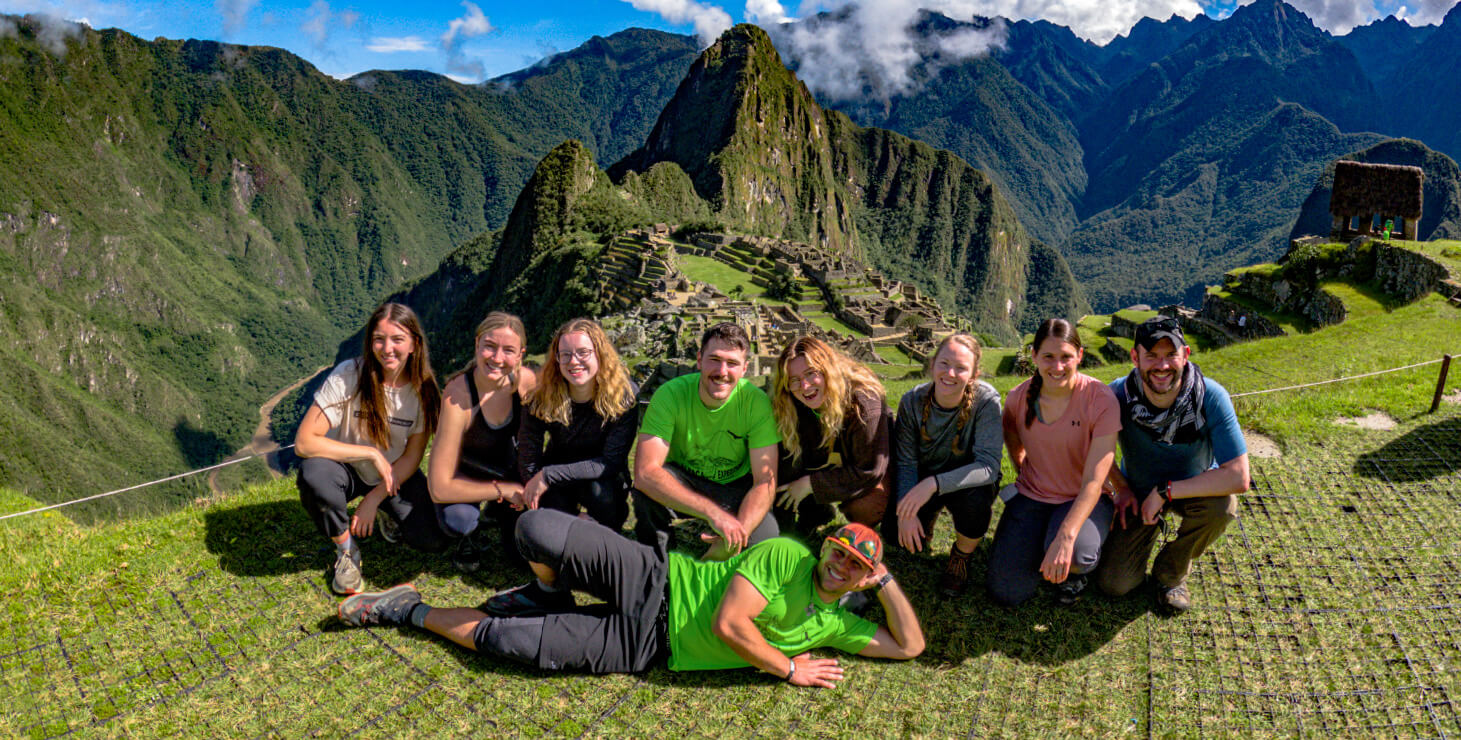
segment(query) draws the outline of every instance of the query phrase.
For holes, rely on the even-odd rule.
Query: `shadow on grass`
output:
[[[1352,470],[1357,475],[1387,482],[1415,482],[1431,480],[1461,471],[1461,448],[1455,441],[1461,437],[1461,418],[1454,417],[1418,427],[1377,449],[1359,456]]]

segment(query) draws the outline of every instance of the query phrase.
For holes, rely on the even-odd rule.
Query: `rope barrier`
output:
[[[0,515],[0,521],[15,517],[38,513],[88,501],[99,499],[207,472],[274,453],[257,453],[249,456],[230,460],[215,465],[104,493],[29,510]],[[1306,388],[1386,374],[1439,363],[1444,359],[1436,359],[1410,365],[1357,375],[1298,385],[1240,393],[1231,394],[1232,399]],[[292,444],[278,448],[275,452],[290,449],[295,445]]]
[[[38,513],[88,501],[95,500],[184,478],[218,469],[260,457],[266,456],[274,452],[267,453],[256,453],[245,457],[228,460],[218,464],[131,486],[99,494],[28,510],[0,515],[0,521],[11,518]],[[275,452],[284,451],[295,446],[292,444],[278,448]]]

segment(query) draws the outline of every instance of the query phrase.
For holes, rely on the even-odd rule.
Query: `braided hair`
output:
[[[957,344],[968,349],[973,354],[973,375],[963,389],[959,403],[959,415],[957,421],[956,432],[950,450],[956,455],[965,442],[963,436],[967,427],[967,422],[972,414],[976,383],[980,374],[981,348],[976,338],[970,334],[960,332],[951,334],[943,339],[929,360],[928,372],[932,377],[934,363],[941,352],[952,344]],[[928,429],[934,399],[934,390],[932,386],[924,398],[920,434],[923,442],[928,443],[933,439]]]
[[[1060,318],[1052,318],[1044,321],[1038,328],[1031,345],[1031,361],[1047,339],[1052,338],[1075,347],[1083,352],[1083,345],[1076,329],[1070,322]],[[1037,369],[1029,384],[1026,402],[1025,427],[1029,428],[1037,417],[1039,397],[1044,382],[1041,375]]]

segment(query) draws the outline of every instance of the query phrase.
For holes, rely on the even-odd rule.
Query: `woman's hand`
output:
[[[1141,516],[1141,506],[1136,499],[1135,495],[1127,487],[1116,487],[1113,496],[1114,512],[1112,529],[1125,528],[1126,524],[1126,518],[1129,512],[1132,517]]]
[[[1064,582],[1068,576],[1070,567],[1073,557],[1073,550],[1076,538],[1076,533],[1066,531],[1063,527],[1047,549],[1040,571],[1047,581],[1058,584]]]
[[[349,530],[353,536],[366,537],[372,535],[374,522],[380,498],[368,494],[356,509],[351,519]]]
[[[539,469],[522,488],[521,501],[522,506],[528,509],[537,509],[539,505],[539,501],[541,497],[547,490],[547,486],[543,479],[543,472]]]
[[[935,478],[929,477],[922,480],[906,493],[895,508],[898,519],[898,537],[900,545],[911,552],[919,553],[928,534],[924,530],[918,514],[936,492],[936,483]]]
[[[809,476],[802,476],[786,486],[777,501],[779,507],[793,510],[811,493],[812,489]]]

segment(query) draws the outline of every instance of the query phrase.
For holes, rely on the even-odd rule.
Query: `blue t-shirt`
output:
[[[1109,384],[1122,408],[1122,428],[1118,436],[1123,455],[1121,468],[1132,490],[1140,501],[1155,487],[1172,480],[1185,480],[1228,462],[1246,453],[1246,445],[1228,392],[1214,380],[1205,377],[1204,424],[1201,436],[1194,442],[1183,444],[1162,444],[1149,431],[1131,422],[1130,411],[1131,405],[1124,388],[1126,377],[1122,377]]]

